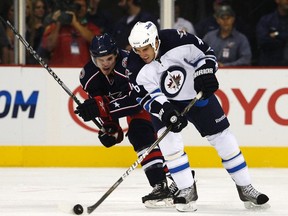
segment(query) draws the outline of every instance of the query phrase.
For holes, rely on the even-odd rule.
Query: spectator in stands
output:
[[[133,26],[139,21],[144,22],[149,21],[153,22],[159,29],[159,25],[156,18],[154,16],[147,12],[142,9],[141,4],[141,0],[119,0],[119,1],[118,5],[122,8],[124,9],[127,14],[127,15],[123,16],[116,24],[113,31],[113,37],[116,41],[119,48],[129,50],[131,50],[131,47],[128,41],[128,37]]]
[[[228,66],[251,65],[251,59],[252,55],[250,45],[248,40],[246,36],[238,31],[234,28],[235,14],[231,7],[227,5],[223,5],[216,12],[215,17],[216,15],[216,20],[219,25],[219,28],[215,30],[209,32],[204,36],[203,40],[207,43],[214,49],[218,62],[218,66]]]
[[[100,28],[101,32],[101,34],[108,33],[112,33],[113,27],[113,22],[111,18],[111,16],[107,11],[102,8],[101,7],[101,3],[100,5],[101,0],[89,0],[89,8],[87,16],[88,21],[90,21]]]
[[[31,11],[29,17],[27,21],[26,30],[26,39],[31,46],[32,46],[34,50],[38,50],[40,46],[42,37],[44,30],[44,20],[46,13],[46,5],[44,0],[43,0],[30,0],[25,2],[27,3],[31,1]],[[37,62],[32,55],[28,54],[26,59],[26,63],[29,64],[37,64]],[[27,11],[27,6],[26,9]]]
[[[42,40],[42,48],[46,49],[50,54],[50,58],[48,63],[52,65],[71,66],[73,67],[82,66],[87,63],[90,58],[89,47],[93,37],[96,35],[100,35],[100,30],[97,26],[90,22],[87,22],[86,16],[87,10],[87,0],[72,0],[69,5],[65,5],[66,9],[60,8],[53,12],[52,17],[52,21],[45,29]],[[56,3],[60,4],[63,2],[58,2]]]
[[[214,13],[210,16],[196,23],[195,27],[196,33],[197,31],[197,36],[201,38],[201,39],[210,31],[218,29],[219,26],[216,20],[216,12],[219,8],[220,7],[224,5],[230,5],[230,1],[228,0],[214,0],[213,5],[213,9]]]
[[[2,42],[0,42],[1,46],[2,58],[2,63],[5,64],[13,64],[15,63],[14,58],[14,34],[12,30],[6,25],[2,25],[2,31],[4,31],[4,35],[2,36],[1,37]],[[14,24],[14,11],[13,0],[7,0],[3,1],[0,1],[0,13],[1,17],[5,20],[8,20],[13,26]],[[8,40],[8,45],[7,43]]]
[[[4,26],[3,27],[2,22],[0,22],[0,64],[6,64],[8,63],[8,59],[7,58],[9,54],[9,43]]]
[[[257,30],[256,31],[259,48],[259,57],[258,64],[265,66],[288,66],[288,0],[275,0],[277,5],[277,9],[273,12],[262,17],[261,18],[257,26]]]
[[[181,9],[178,1],[175,1],[175,5],[174,7],[175,15],[174,13],[175,18],[175,22],[173,26],[174,29],[179,29],[184,30],[189,33],[194,34],[195,34],[195,30],[193,25],[190,21],[185,19],[186,18],[181,17]]]

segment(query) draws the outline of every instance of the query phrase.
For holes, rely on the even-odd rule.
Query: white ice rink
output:
[[[141,169],[140,168],[133,171],[91,215],[112,216],[165,216],[184,215],[207,216],[229,216],[234,215],[249,216],[269,216],[288,215],[288,169],[249,169],[253,180],[253,184],[258,190],[266,193],[270,197],[270,201],[271,208],[264,211],[256,211],[246,210],[239,198],[234,184],[224,169],[196,169],[196,176],[199,198],[197,202],[198,211],[191,213],[181,213],[172,208],[170,209],[147,209],[141,202],[141,197],[152,191]],[[119,168],[115,169],[83,168],[0,168],[0,216],[62,216],[73,215],[68,211],[77,203],[81,203],[84,207],[95,203],[123,174],[126,170]]]

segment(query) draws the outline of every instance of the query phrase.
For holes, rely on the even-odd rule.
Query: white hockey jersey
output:
[[[159,31],[159,37],[161,41],[160,45],[159,54],[155,60],[148,64],[139,64],[139,59],[138,62],[131,52],[130,56],[129,56],[127,69],[134,79],[134,87],[137,86],[137,100],[146,110],[157,116],[163,103],[169,100],[182,101],[187,101],[192,99],[196,96],[196,92],[194,89],[194,78],[195,74],[204,72],[213,68],[213,72],[215,73],[217,69],[217,65],[216,58],[212,49],[199,38],[191,34],[181,31],[170,29]]]

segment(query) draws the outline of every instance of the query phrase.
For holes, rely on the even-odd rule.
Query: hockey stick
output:
[[[65,91],[76,103],[78,105],[82,104],[81,103],[78,99],[72,92],[63,82],[53,71],[44,61],[36,52],[30,44],[25,40],[11,23],[7,20],[5,21],[0,15],[0,20],[1,18],[2,22],[8,25],[16,36],[22,43],[29,52],[30,52],[40,65],[42,65],[48,72],[57,82]],[[91,119],[100,130],[102,127],[101,123],[97,120],[95,119]]]
[[[110,188],[96,203],[92,205],[87,207],[87,211],[89,215],[91,213],[114,191],[123,181],[144,159],[162,140],[170,131],[172,127],[172,125],[166,129],[152,145],[135,161],[125,172]],[[199,92],[196,96],[185,108],[181,114],[181,115],[185,115],[198,100],[202,97],[203,93],[201,92]]]

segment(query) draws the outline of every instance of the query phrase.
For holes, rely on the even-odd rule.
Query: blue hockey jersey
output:
[[[127,62],[128,52],[120,49],[116,62],[116,64],[112,73],[107,76],[105,76],[95,64],[90,60],[82,69],[80,73],[80,82],[84,91],[91,97],[100,96],[107,96],[111,102],[108,104],[109,108],[110,114],[113,119],[117,119],[125,116],[132,115],[138,112],[142,109],[134,98],[128,96],[131,94],[132,87],[130,84],[129,79],[125,73]]]

